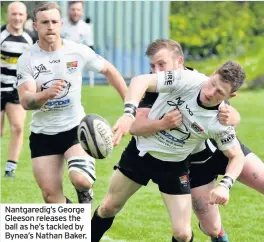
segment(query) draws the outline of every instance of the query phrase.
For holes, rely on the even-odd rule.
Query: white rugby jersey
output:
[[[137,137],[137,147],[140,152],[139,156],[143,156],[147,152],[156,158],[166,161],[175,161],[175,162],[184,160],[187,156],[193,152],[195,148],[199,151],[202,142],[209,138],[216,140],[219,150],[225,150],[237,144],[237,141],[234,127],[230,126],[224,126],[220,124],[217,117],[218,113],[218,107],[204,107],[201,103],[199,98],[201,89],[203,82],[208,80],[208,77],[200,73],[187,70],[177,70],[175,71],[161,72],[157,73],[158,77],[157,92],[161,92],[151,109],[148,118],[152,120],[160,119],[167,113],[177,108],[183,116],[183,121],[180,127],[168,130],[160,131],[150,136],[145,137],[141,136]]]
[[[47,102],[41,109],[33,111],[32,117],[32,121],[30,125],[30,130],[35,133],[41,133],[50,135],[69,130],[78,125],[79,125],[80,121],[85,115],[83,107],[81,103],[82,71],[85,67],[86,71],[100,72],[104,66],[104,59],[98,55],[86,45],[78,44],[67,40],[63,40],[63,45],[59,50],[52,52],[47,52],[39,48],[38,43],[34,44],[30,50],[22,55],[18,61],[17,73],[18,85],[19,86],[25,82],[30,81],[36,83],[37,87],[37,91],[41,91],[50,87],[54,81],[61,79],[65,81],[66,86],[59,96]]]
[[[79,20],[76,24],[72,24],[68,19],[63,19],[63,23],[64,23],[62,28],[61,35],[62,38],[65,39],[73,41],[77,43],[84,44],[88,46],[93,46],[94,44],[94,39],[92,25],[90,24],[88,24],[82,20]]]
[[[17,81],[16,74],[17,66],[17,62],[19,57],[24,51],[28,50],[33,43],[32,37],[27,33],[23,31],[22,35],[16,36],[13,35],[9,33],[5,25],[1,30],[0,38],[1,58],[0,64],[1,72],[1,86],[0,91],[3,92],[9,92],[13,91],[16,87]]]

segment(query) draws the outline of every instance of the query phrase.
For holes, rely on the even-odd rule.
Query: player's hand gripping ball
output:
[[[113,144],[112,139],[113,135],[111,127],[105,119],[100,116],[96,114],[89,114],[82,119],[80,124],[79,124],[77,133],[78,139],[83,148],[88,154],[96,159],[103,159],[107,157],[112,151],[113,149]]]

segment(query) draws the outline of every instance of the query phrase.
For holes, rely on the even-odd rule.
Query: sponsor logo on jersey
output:
[[[1,55],[1,62],[5,64],[17,64],[18,58],[19,57],[14,57],[6,56],[2,54]]]
[[[40,66],[35,66],[36,71],[37,72],[33,75],[34,79],[38,78],[39,74],[43,74],[47,75],[52,73],[51,72],[50,70],[46,70],[48,69],[42,64],[38,65]]]
[[[229,135],[225,138],[221,139],[221,142],[223,145],[229,143],[233,140],[235,139],[235,134],[230,134],[232,135]]]
[[[205,130],[201,127],[195,122],[191,124],[192,129],[196,132],[199,133],[204,131]]]
[[[67,69],[69,73],[72,73],[76,71],[78,66],[78,61],[71,61],[73,62],[68,62],[66,63]]]
[[[59,95],[55,98],[53,99],[60,99],[66,96],[67,96],[67,95],[69,92],[70,86],[71,88],[71,83],[65,80],[64,81],[66,85]],[[48,81],[42,84],[41,87],[41,91],[42,91],[51,87],[53,83],[61,79],[54,79],[49,81]]]
[[[166,72],[165,73],[165,80],[164,85],[172,85],[174,81],[173,71],[172,73],[172,71],[168,71]]]
[[[234,128],[232,127],[228,127],[227,129],[218,133],[217,132],[217,137],[220,138],[221,138],[234,132]]]
[[[54,63],[60,63],[60,60],[51,60],[53,61],[49,61],[49,63],[53,64]]]
[[[189,181],[188,175],[184,175],[179,177],[181,183],[184,187],[188,185]]]

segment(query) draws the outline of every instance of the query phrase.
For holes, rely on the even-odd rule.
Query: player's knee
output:
[[[47,188],[42,188],[42,195],[45,202],[46,203],[58,203],[57,197],[57,193],[51,189]]]
[[[77,190],[81,191],[90,189],[92,186],[92,184],[81,174],[75,171],[71,171],[70,173],[69,171],[69,176],[72,183]]]
[[[95,160],[91,157],[85,156],[81,156],[79,157],[73,157],[68,160],[68,166],[69,176],[72,183],[75,187],[78,190],[83,191],[81,190],[86,190],[91,188],[96,179],[95,172]]]
[[[188,229],[184,229],[180,228],[182,229],[174,229],[173,232],[173,236],[177,241],[184,242],[189,242],[192,236],[192,232],[190,228]]]
[[[210,221],[210,224],[205,224],[202,222],[200,222],[200,230],[205,234],[209,236],[214,238],[217,237],[221,229],[221,224],[220,224],[217,222]]]
[[[21,125],[17,124],[11,124],[10,129],[11,129],[11,133],[15,134],[16,136],[23,135],[23,127]]]
[[[105,218],[112,217],[116,215],[122,208],[123,206],[121,204],[115,203],[112,199],[106,198],[100,206],[99,209],[98,213],[100,217]]]

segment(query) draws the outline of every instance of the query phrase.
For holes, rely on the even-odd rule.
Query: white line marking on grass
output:
[[[124,240],[115,240],[107,236],[104,236],[102,237],[103,241],[119,242],[127,242]]]

